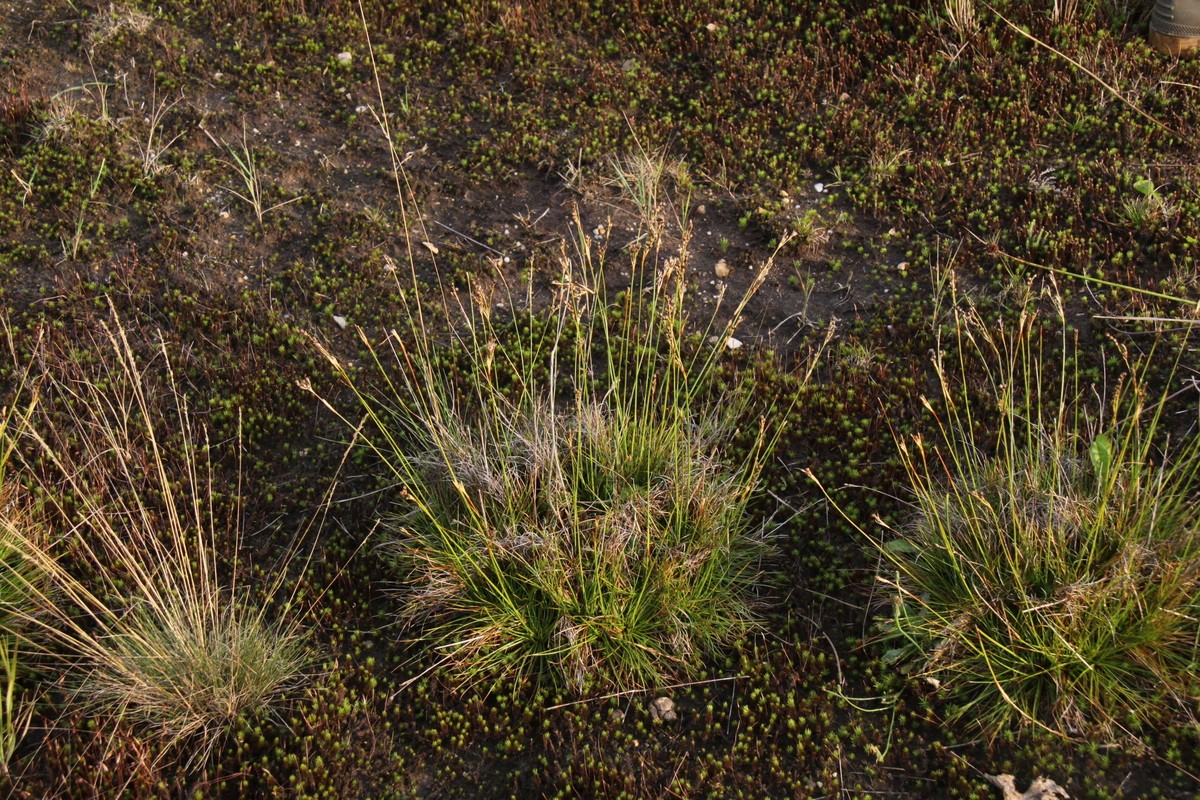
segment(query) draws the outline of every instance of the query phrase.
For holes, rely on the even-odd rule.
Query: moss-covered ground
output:
[[[930,424],[920,398],[936,390],[929,356],[944,317],[934,298],[948,270],[999,321],[1024,282],[1057,280],[1082,343],[1084,380],[1103,379],[1111,341],[1138,351],[1161,325],[1131,317],[1193,322],[1200,290],[1200,61],[1158,56],[1145,43],[1149,4],[1098,0],[1056,17],[1051,1],[976,3],[977,28],[958,32],[933,0],[549,2],[344,0],[0,0],[0,292],[17,361],[32,356],[35,329],[47,331],[39,358],[79,364],[104,356],[90,343],[112,300],[138,342],[165,338],[191,405],[219,443],[241,437],[246,539],[254,569],[267,573],[296,530],[315,518],[312,558],[293,577],[316,660],[279,710],[246,714],[209,763],[186,770],[178,753],[159,753],[134,724],[87,715],[32,669],[20,683],[38,709],[0,787],[12,797],[398,798],[403,797],[997,797],[984,773],[1053,778],[1076,798],[1195,797],[1200,787],[1196,726],[1144,732],[1143,743],[1069,741],[1025,728],[990,737],[968,726],[945,727],[939,693],[884,664],[871,636],[880,607],[871,548],[829,509],[802,470],[811,469],[857,519],[902,519],[904,488],[892,438]],[[723,280],[735,295],[787,234],[773,275],[752,302],[724,374],[775,402],[781,434],[765,481],[784,524],[771,572],[765,629],[708,663],[700,682],[656,691],[585,698],[532,685],[454,684],[413,630],[398,630],[390,576],[369,538],[375,518],[392,500],[359,452],[343,460],[349,434],[301,384],[334,398],[341,390],[311,343],[314,337],[349,360],[361,356],[355,326],[374,336],[400,323],[402,294],[485,279],[549,286],[563,245],[578,233],[608,241],[615,282],[643,210],[614,177],[614,163],[650,155],[674,167],[663,191],[691,198],[688,264],[700,314]],[[672,696],[679,719],[654,720],[650,700]],[[800,379],[837,320],[808,383]],[[1190,377],[1200,363],[1185,351],[1179,376]],[[403,162],[403,185],[393,178],[393,151]]]

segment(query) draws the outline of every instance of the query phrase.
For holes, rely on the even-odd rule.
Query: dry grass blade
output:
[[[240,548],[240,534],[235,521],[230,528],[219,505],[232,501],[236,520],[239,498],[222,498],[214,477],[209,444],[195,428],[187,406],[178,393],[162,346],[156,355],[165,378],[156,380],[141,366],[115,312],[100,349],[109,361],[94,375],[43,375],[40,412],[22,431],[40,450],[43,493],[51,505],[46,515],[70,523],[62,534],[54,534],[33,514],[2,519],[3,535],[42,580],[20,579],[36,609],[20,612],[23,640],[70,669],[77,699],[100,713],[129,718],[164,744],[163,754],[186,741],[192,763],[205,759],[229,725],[242,713],[268,708],[299,675],[308,657],[296,622],[274,621],[270,603],[253,602],[239,584],[240,566],[222,559],[221,552]],[[281,572],[263,594],[270,599],[280,591]],[[290,605],[285,592],[279,605]]]
[[[975,10],[975,0],[944,0],[944,12],[946,20],[957,36],[960,43],[964,43],[968,40],[978,31],[979,25]]]
[[[230,187],[224,187],[233,195],[249,205],[254,212],[257,221],[260,225],[268,213],[304,199],[302,195],[268,206],[266,204],[266,188],[263,184],[257,158],[250,145],[245,121],[243,120],[240,145],[232,146],[218,140],[206,129],[202,128],[207,137],[216,145],[226,151],[231,159],[222,162],[234,169],[244,188],[244,192]]]
[[[1051,13],[1051,20],[1056,25],[1070,25],[1075,22],[1078,12],[1078,0],[1054,0]]]

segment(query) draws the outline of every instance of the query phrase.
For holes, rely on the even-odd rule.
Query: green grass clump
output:
[[[653,242],[641,250],[631,269],[633,288],[610,297],[605,287],[603,264],[580,229],[578,262],[565,257],[549,308],[538,314],[550,323],[510,326],[493,320],[493,303],[480,289],[455,338],[471,373],[456,380],[417,303],[408,313],[415,335],[409,343],[394,334],[381,345],[368,345],[382,389],[332,360],[357,396],[368,423],[359,433],[396,483],[403,510],[382,520],[383,539],[400,581],[403,619],[419,624],[463,678],[500,673],[543,678],[578,689],[597,686],[642,687],[690,673],[701,656],[754,625],[752,596],[764,550],[765,525],[750,512],[759,477],[763,435],[739,464],[727,464],[722,444],[746,403],[734,397],[701,400],[742,308],[736,309],[729,324],[693,338],[682,310],[686,285],[683,259],[664,256]]]
[[[1118,385],[1107,387],[1106,417],[1098,420],[1079,411],[1080,391],[1068,369],[1055,379],[1039,337],[1037,316],[1029,302],[1009,335],[992,331],[971,311],[956,314],[959,354],[990,365],[984,391],[999,402],[995,423],[961,396],[939,362],[945,416],[939,419],[939,444],[916,438],[900,443],[916,510],[906,525],[875,541],[884,558],[878,579],[891,590],[892,612],[883,627],[892,648],[886,658],[905,662],[946,699],[952,719],[972,721],[993,735],[1016,723],[1039,725],[1061,735],[1103,740],[1116,734],[1139,737],[1155,727],[1191,717],[1198,691],[1194,675],[1200,660],[1200,542],[1197,534],[1198,447],[1194,436],[1168,441],[1162,401],[1148,400],[1144,369],[1133,369]],[[1066,334],[1055,350],[1059,357],[1071,351]]]
[[[524,674],[557,673],[577,688],[598,674],[621,686],[652,684],[694,663],[695,657],[742,633],[754,620],[746,592],[755,579],[764,542],[746,507],[755,486],[747,476],[722,464],[715,455],[728,425],[686,418],[673,408],[648,417],[619,403],[591,396],[566,413],[546,402],[505,408],[482,415],[455,415],[430,432],[433,443],[413,464],[423,494],[410,512],[389,521],[390,547],[408,587],[405,616],[433,619],[429,632],[469,671],[509,670]]]

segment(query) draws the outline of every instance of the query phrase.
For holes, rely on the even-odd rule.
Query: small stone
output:
[[[343,316],[335,315],[333,317],[334,322],[342,329],[346,329],[348,322],[347,318]]]
[[[825,191],[825,186],[822,182],[818,182],[814,184],[814,191],[819,194],[826,192]]]
[[[906,272],[910,265],[909,261],[903,261],[897,264],[897,269],[902,272]]]
[[[696,207],[696,213],[700,215],[704,215],[708,212],[705,204],[701,204]]]
[[[337,61],[343,66],[351,64],[353,56],[351,52],[347,51],[339,52],[336,57]]]
[[[716,264],[714,268],[714,273],[716,277],[722,279],[726,278],[730,275],[731,271],[725,259],[720,259]]]
[[[727,349],[734,350],[740,349],[743,345],[743,341],[731,336],[725,339],[723,344]],[[721,346],[722,342],[721,338],[717,336],[711,336],[707,338],[708,343],[716,347]]]
[[[677,718],[677,714],[675,710],[675,705],[672,699],[665,696],[661,696],[652,701],[650,705],[651,716],[656,720],[660,720],[664,722],[674,722]]]
[[[842,92],[839,96],[838,101],[844,103],[850,99],[850,95],[846,92]]]
[[[715,32],[719,29],[719,25],[714,22],[710,22],[705,25],[706,30],[711,33]]]

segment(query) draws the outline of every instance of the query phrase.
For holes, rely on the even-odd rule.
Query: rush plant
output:
[[[756,626],[755,599],[769,527],[753,510],[767,434],[760,425],[749,451],[733,462],[725,447],[748,410],[739,395],[714,395],[714,377],[745,302],[721,326],[712,321],[694,332],[684,311],[685,256],[666,256],[649,243],[633,256],[631,286],[617,293],[607,289],[603,258],[579,223],[576,255],[563,258],[549,305],[537,311],[532,282],[523,300],[509,296],[503,308],[525,307],[510,319],[497,319],[494,301],[479,286],[447,340],[430,330],[419,300],[410,301],[407,330],[375,343],[362,333],[369,365],[355,372],[326,349],[326,355],[352,391],[364,420],[358,435],[393,483],[397,510],[381,519],[382,545],[397,580],[401,619],[434,642],[460,677],[532,676],[579,690],[601,687],[641,688],[689,674],[706,654]],[[453,351],[468,372],[451,369]],[[771,269],[768,263],[758,271],[760,283]]]
[[[1065,736],[1104,740],[1115,735],[1138,736],[1156,726],[1191,718],[1199,692],[1195,676],[1200,660],[1200,545],[1197,497],[1200,452],[1194,432],[1171,436],[1164,413],[1168,395],[1149,393],[1147,364],[1133,364],[1112,386],[1080,387],[1077,373],[1060,365],[1074,355],[1058,296],[1028,296],[1012,328],[997,331],[972,307],[955,304],[953,343],[940,349],[936,364],[942,396],[926,403],[936,424],[936,436],[904,438],[898,442],[912,497],[912,511],[897,525],[881,522],[877,533],[863,532],[883,556],[877,578],[890,595],[889,613],[880,621],[888,659],[937,689],[952,720],[972,722],[992,736],[1015,724],[1040,727]],[[1039,305],[1055,307],[1062,333],[1053,344],[1042,340]],[[1088,413],[1081,396],[1093,391],[1107,401]],[[994,410],[967,399],[972,393],[998,401]]]

